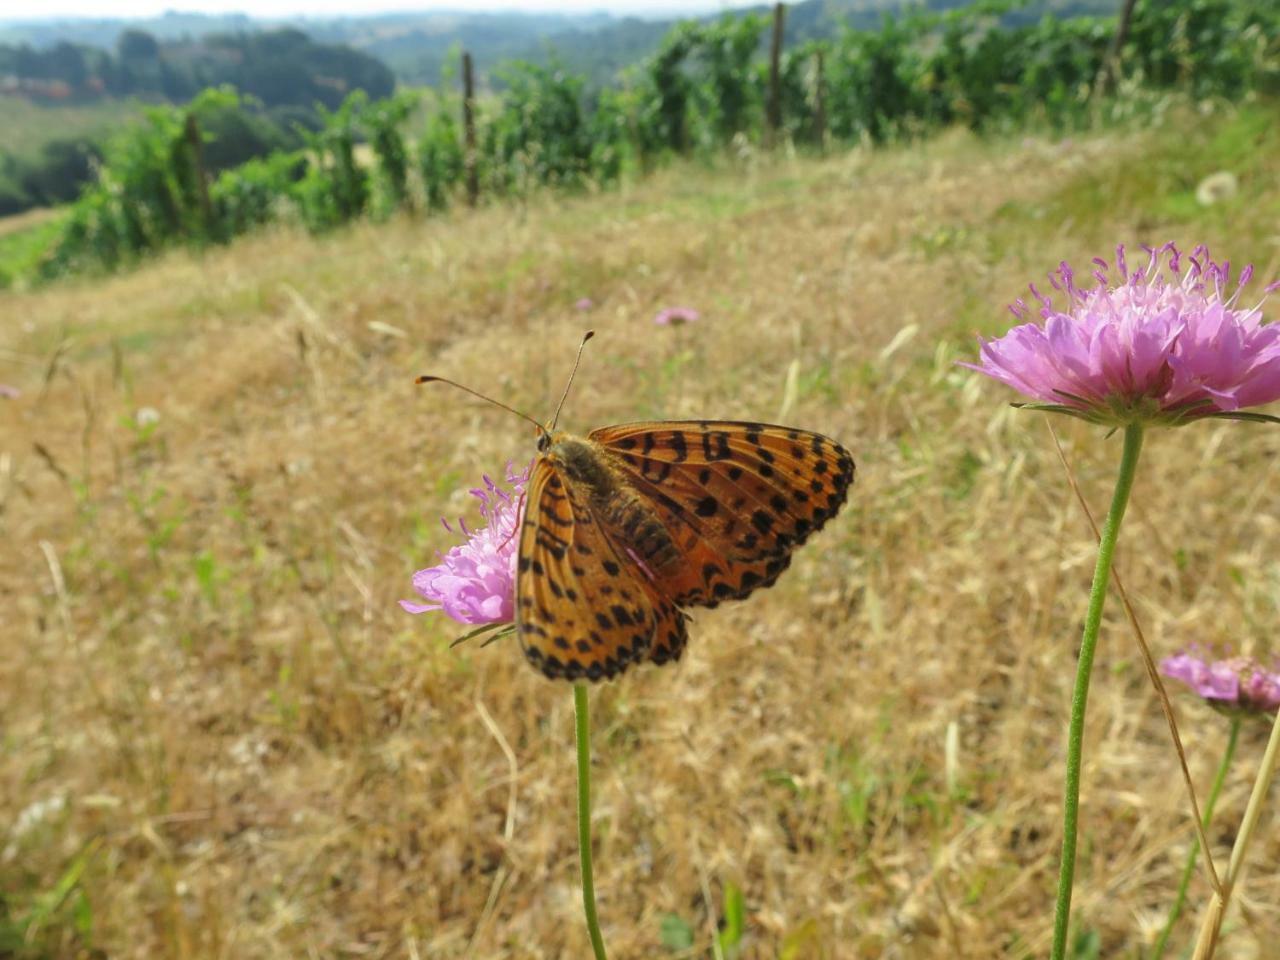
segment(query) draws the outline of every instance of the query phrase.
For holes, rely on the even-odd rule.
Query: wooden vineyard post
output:
[[[1109,93],[1117,80],[1124,43],[1126,42],[1136,0],[1123,0],[1114,37],[1095,82],[1093,93],[1095,97]]]
[[[464,51],[462,60],[464,92],[463,105],[463,113],[465,145],[464,159],[467,199],[468,205],[474,208],[477,204],[479,191],[475,123],[473,62],[470,54]]]
[[[781,2],[777,2],[774,7],[773,27],[770,60],[768,99],[766,121],[766,147],[776,146],[781,130],[782,118],[780,83],[780,62],[785,16],[785,5]]]
[[[815,52],[814,124],[814,135],[820,150],[825,152],[827,138],[826,89],[824,67],[824,51],[820,46]]]
[[[194,184],[200,209],[202,239],[209,239],[213,229],[213,221],[208,179],[203,160],[203,143],[197,120],[194,113],[188,112],[185,117],[183,136],[187,143],[189,151],[190,171]]]

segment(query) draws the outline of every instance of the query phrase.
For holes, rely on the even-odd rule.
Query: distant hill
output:
[[[334,109],[358,89],[374,100],[389,96],[395,89],[395,76],[385,64],[370,54],[339,43],[317,43],[296,29],[253,30],[162,39],[132,27],[119,33],[112,49],[60,41],[51,46],[0,43],[0,215],[70,200],[93,178],[105,138],[125,120],[140,116],[144,103],[186,103],[208,87],[231,86],[245,96],[240,107],[222,109],[202,118],[213,139],[205,153],[208,170],[234,166],[251,157],[300,146],[303,140],[298,126],[316,128],[322,123],[316,104]]]
[[[458,46],[470,52],[483,73],[504,60],[539,58],[540,45],[562,35],[592,35],[615,28],[625,22],[606,14],[476,13],[399,14],[379,17],[307,21],[304,28],[319,41],[348,44],[384,61],[404,83],[432,85],[438,83],[451,50]],[[646,25],[657,25],[658,37],[668,28],[670,21],[637,21]]]
[[[122,34],[129,30],[146,32],[162,43],[197,40],[214,35],[232,35],[285,28],[303,30],[314,42],[352,46],[385,62],[406,82],[436,82],[451,46],[460,43],[486,64],[529,51],[531,43],[564,32],[589,31],[618,21],[607,14],[481,13],[457,11],[430,11],[369,16],[332,17],[257,18],[241,13],[218,15],[170,12],[158,17],[134,19],[107,18],[16,21],[0,21],[0,44],[26,44],[41,50],[61,43],[115,50]]]
[[[62,40],[51,46],[0,40],[0,91],[46,102],[81,102],[107,96],[136,96],[182,103],[207,87],[228,84],[270,106],[290,105],[310,110],[316,102],[335,108],[352,89],[363,89],[373,98],[388,96],[395,87],[395,76],[378,58],[343,43],[319,43],[298,29],[246,30],[179,37],[160,37],[133,27],[119,32],[111,49]]]

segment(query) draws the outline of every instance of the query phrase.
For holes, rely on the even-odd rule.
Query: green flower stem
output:
[[[1143,438],[1143,426],[1134,422],[1125,428],[1122,458],[1111,505],[1103,526],[1079,655],[1069,725],[1065,787],[1062,855],[1057,895],[1051,960],[1065,960],[1077,847],[1080,779],[1084,726],[1090,680],[1111,568],[1120,528],[1133,485]]]
[[[590,730],[587,685],[577,682],[574,686],[578,777],[578,827],[583,905],[595,960],[607,960],[603,939],[599,926],[595,898],[592,857],[590,813]]]
[[[1199,850],[1198,844],[1194,843],[1190,847],[1178,890],[1165,925],[1151,955],[1150,960],[1162,960],[1168,940],[1183,908]],[[1202,825],[1205,831],[1209,829],[1214,809],[1236,749],[1241,722],[1239,716],[1232,716],[1229,739],[1203,812]]]

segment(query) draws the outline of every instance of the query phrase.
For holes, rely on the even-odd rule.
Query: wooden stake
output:
[[[462,61],[464,90],[463,109],[463,116],[465,136],[465,146],[464,161],[466,181],[467,201],[469,206],[473,207],[477,206],[479,191],[474,106],[474,86],[473,63],[471,55],[464,52]]]
[[[1113,41],[1096,79],[1093,92],[1095,96],[1110,92],[1118,76],[1122,51],[1127,37],[1136,0],[1123,0],[1116,31]]]
[[[824,66],[824,51],[820,46],[815,52],[814,128],[814,133],[816,141],[820,149],[825,153],[827,136],[826,97],[826,88]]]
[[[203,143],[195,114],[188,112],[185,117],[184,136],[188,144],[190,153],[191,171],[197,191],[201,217],[201,230],[206,239],[212,231],[212,212],[208,180],[203,159]]]
[[[777,2],[774,7],[773,27],[770,60],[769,89],[766,119],[766,146],[773,147],[776,143],[780,134],[782,122],[780,83],[780,57],[783,38],[785,15],[785,5],[781,2]]]

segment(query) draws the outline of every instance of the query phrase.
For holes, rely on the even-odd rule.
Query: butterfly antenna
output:
[[[585,344],[594,336],[594,331],[588,330],[584,336],[579,346],[571,372],[550,425],[550,431],[555,429],[561,410],[566,399],[577,371]]]
[[[416,385],[432,382],[440,382],[453,386],[482,400],[505,410],[533,424],[541,432],[548,432],[544,426],[528,415],[502,402],[482,394],[475,390],[450,379],[429,375],[422,375],[415,380]]]

